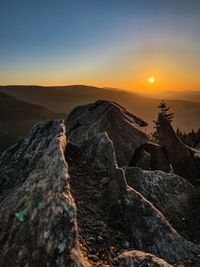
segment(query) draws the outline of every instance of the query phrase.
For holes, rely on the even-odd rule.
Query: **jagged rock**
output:
[[[129,166],[136,167],[140,167],[141,169],[148,170],[161,170],[165,172],[169,172],[170,170],[170,164],[164,147],[156,144],[150,143],[146,143],[137,148],[133,155],[133,156],[129,164]],[[149,161],[146,165],[144,164],[143,163],[145,156],[144,158],[144,153],[148,153],[149,155]]]
[[[139,168],[134,168],[126,167],[124,169],[127,182],[130,186],[139,192],[147,199],[158,209],[162,212],[167,219],[174,225],[179,227],[182,223],[187,214],[191,209],[193,203],[192,201],[192,197],[195,193],[195,187],[186,180],[174,174],[162,172],[163,171],[144,171]]]
[[[101,220],[109,240],[110,246],[119,250],[123,248],[122,244],[128,241],[131,248],[137,249],[152,253],[172,263],[178,263],[187,258],[192,258],[200,249],[199,247],[181,237],[172,227],[161,213],[145,198],[135,190],[127,185],[123,169],[118,168],[115,156],[114,145],[106,133],[100,133],[82,142],[75,150],[74,158],[71,158],[72,189],[75,194],[74,196],[78,204],[78,212],[79,224],[84,242],[87,242],[87,247],[91,247],[91,240],[96,240],[96,234],[92,228],[94,218]],[[120,228],[121,244],[112,238],[116,236]],[[103,239],[101,242],[103,247],[109,251],[110,248]],[[84,214],[84,207],[90,207],[91,213]],[[70,155],[74,154],[70,150]]]
[[[116,260],[117,264],[118,262],[118,267],[142,267],[140,266],[149,267],[173,267],[173,266],[162,259],[159,258],[149,253],[145,253],[141,251],[133,250],[134,251],[130,251],[122,253]]]
[[[30,133],[18,144],[5,151],[0,157],[0,171],[1,175],[0,180],[1,199],[0,206],[0,266],[19,267],[23,266],[32,267],[39,266],[44,267],[48,266],[53,267],[57,266],[62,267],[82,267],[88,265],[84,262],[79,248],[77,227],[76,224],[76,208],[72,197],[69,190],[69,180],[68,169],[64,157],[64,150],[66,143],[64,122],[59,120],[40,123],[34,126]]]
[[[138,129],[135,125],[146,125],[143,121],[130,114],[117,104],[105,101],[97,101],[96,103],[76,108],[70,115],[68,121],[68,130],[69,142],[64,156],[66,142],[64,121],[49,121],[41,123],[35,126],[26,138],[0,155],[0,249],[0,266],[18,267],[22,266],[31,267],[39,266],[44,267],[77,267],[114,265],[114,259],[125,249],[131,250],[136,249],[151,253],[171,263],[180,264],[186,259],[191,259],[200,251],[200,247],[180,236],[165,218],[174,216],[169,195],[173,197],[184,196],[189,200],[186,183],[175,175],[173,183],[170,174],[159,172],[144,172],[137,168],[118,168],[130,162],[133,151],[148,141],[146,135]],[[148,164],[149,155],[147,154],[147,160],[139,161],[144,164]],[[171,192],[162,196],[162,192],[166,189]],[[193,159],[199,156],[189,151]],[[127,184],[127,179],[129,184],[134,180],[133,188]],[[182,202],[179,197],[176,201],[180,206]],[[193,190],[192,186],[188,184],[188,190]],[[69,164],[69,170],[65,160],[65,156]],[[179,196],[175,196],[175,189]],[[71,177],[69,180],[68,169]],[[189,164],[189,168],[193,165]]]
[[[68,155],[73,155],[73,157],[70,157],[71,162],[71,166],[75,171],[75,172],[84,176],[95,176],[91,179],[97,179],[100,186],[102,182],[101,179],[104,179],[103,183],[104,185],[103,191],[107,195],[103,197],[103,201],[106,206],[112,206],[112,202],[116,203],[120,198],[119,193],[120,195],[122,191],[126,192],[126,183],[125,179],[123,175],[123,170],[118,168],[115,152],[114,148],[113,143],[105,132],[101,132],[97,134],[97,135],[85,140],[78,146],[73,146],[74,150],[72,154],[72,148],[69,142],[70,148],[66,147],[66,156],[67,160],[69,159]],[[109,183],[109,185],[115,193],[111,195],[107,187]],[[115,177],[111,185],[110,181],[110,177]],[[98,178],[99,174],[103,176],[103,177]]]
[[[200,170],[192,154],[190,149],[187,148],[187,147],[176,134],[174,130],[168,120],[164,116],[160,116],[159,119],[159,124],[158,131],[161,144],[165,147],[167,154],[169,160],[173,168],[175,173],[189,180],[191,183],[196,184],[200,177]]]
[[[185,259],[192,258],[200,251],[200,247],[186,240],[177,233],[158,210],[148,201],[140,194],[136,191],[131,188],[129,188],[126,195],[124,196],[125,200],[124,214],[126,227],[127,231],[129,231],[131,247],[144,251],[149,252],[158,256],[171,263],[179,263]]]
[[[144,121],[132,114],[126,111],[124,108],[113,102],[105,101],[101,100],[94,103],[82,106],[77,107],[70,113],[66,123],[67,125],[67,135],[69,141],[76,144],[80,144],[84,140],[100,132],[107,132],[108,136],[113,142],[115,149],[118,165],[121,166],[128,165],[131,159],[132,155],[136,148],[143,144],[147,142],[148,139],[146,134],[140,130],[140,127],[146,126],[148,125]]]
[[[73,165],[73,160],[74,160],[77,167],[82,170],[86,168],[87,172],[89,169],[93,170],[95,165],[96,170],[106,170],[110,167],[117,166],[117,162],[114,150],[112,141],[108,137],[107,133],[103,132],[99,132],[101,133],[97,133],[97,135],[83,141],[80,146],[75,145],[69,142],[66,148],[65,154],[67,159],[67,160],[71,160]]]

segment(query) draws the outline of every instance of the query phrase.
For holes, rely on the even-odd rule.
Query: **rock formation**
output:
[[[192,150],[187,147],[180,139],[176,134],[174,130],[171,125],[165,117],[161,116],[160,116],[159,120],[159,124],[158,131],[161,144],[165,147],[168,158],[173,168],[175,173],[189,180],[191,183],[195,184],[199,181],[200,173],[200,169],[198,165],[198,159],[195,158],[193,152],[192,154]]]
[[[97,234],[93,229],[94,221],[100,220],[104,228],[97,233],[102,239],[101,243],[103,250],[107,245],[107,251],[103,253],[104,264],[110,264],[108,257],[112,246],[118,252],[123,248],[123,244],[128,243],[130,248],[138,249],[144,251],[149,252],[172,263],[176,263],[192,257],[198,252],[200,248],[182,238],[172,227],[161,213],[142,195],[132,188],[127,185],[126,174],[122,169],[118,168],[113,144],[106,133],[100,133],[88,139],[80,144],[75,153],[69,153],[75,155],[70,164],[71,174],[71,185],[74,192],[77,203],[80,229],[86,247],[95,247],[95,243],[98,238]],[[160,192],[167,188],[167,183],[173,179],[173,175],[166,183],[160,178],[162,182],[160,187],[158,181],[156,182]],[[165,200],[159,200],[159,191],[157,197],[158,206],[163,204],[163,211]],[[159,180],[158,173],[152,172],[152,179]],[[186,182],[185,188],[188,186],[188,195],[193,187]],[[169,200],[173,193],[165,198]],[[87,209],[87,216],[84,216],[85,209]],[[103,257],[100,253],[99,258]],[[117,235],[119,239],[115,240]],[[109,240],[106,240],[106,235]]]
[[[176,174],[188,180],[195,185],[200,185],[200,152],[192,148],[185,145],[177,135],[174,130],[167,118],[163,116],[159,116],[157,129],[161,145],[154,144],[149,142],[141,145],[134,151],[131,160],[129,164],[130,167],[139,167],[145,170],[161,170],[165,172],[169,172],[172,170]],[[147,158],[149,160],[143,160]]]
[[[0,155],[0,266],[57,267],[117,266],[121,267],[142,266],[167,267],[181,264],[185,267],[190,267],[190,259],[199,262],[196,258],[200,252],[200,246],[194,243],[192,237],[189,242],[186,235],[180,235],[178,226],[189,211],[194,209],[193,198],[198,195],[198,190],[189,181],[169,172],[169,165],[162,164],[171,157],[153,144],[147,144],[149,138],[141,131],[140,126],[146,126],[145,122],[130,113],[115,103],[104,101],[98,101],[92,104],[81,106],[73,110],[66,122],[66,127],[62,120],[46,121],[35,125],[31,131],[23,140]],[[151,169],[156,166],[164,166],[166,172],[161,171],[141,170],[142,166]],[[133,161],[138,163],[139,168],[128,167],[134,151],[136,153]],[[198,161],[198,152],[192,151],[193,158]],[[137,152],[142,148],[142,155],[137,156]],[[164,156],[160,162],[159,158],[160,152]],[[67,130],[67,146],[66,143],[65,126]],[[146,144],[149,150],[143,151]],[[157,155],[152,159],[155,150]],[[198,217],[195,223],[199,225]]]
[[[67,267],[78,266],[76,267],[86,266],[82,258],[77,237],[76,212],[76,208],[69,189],[69,181],[68,168],[65,161],[63,152],[66,144],[65,129],[63,121],[48,121],[35,125],[29,134],[23,141],[4,152],[0,157],[0,171],[1,175],[0,182],[1,197],[0,208],[0,266],[11,267],[32,266],[52,266]]]
[[[146,134],[139,129],[142,127],[147,126],[147,123],[142,120],[134,115],[127,112],[124,108],[113,102],[105,101],[100,100],[94,103],[82,106],[76,108],[70,113],[66,123],[67,125],[67,135],[69,141],[76,144],[80,144],[84,140],[100,132],[106,132],[111,140],[112,140],[114,145],[119,166],[127,166],[131,159],[133,152],[141,145],[147,142],[148,139]],[[120,148],[123,147],[123,150]]]
[[[126,179],[128,184],[143,195],[147,199],[159,210],[163,213],[163,214],[172,224],[176,226],[180,226],[183,222],[188,213],[193,205],[192,198],[195,192],[195,187],[190,183],[186,180],[174,174],[167,173],[160,171],[144,171],[139,168],[134,168],[126,167],[124,168]]]
[[[133,156],[129,164],[129,166],[134,167],[140,167],[141,169],[148,170],[161,170],[165,172],[169,172],[170,170],[170,163],[167,156],[166,151],[164,146],[162,146],[148,142],[144,144],[139,147],[133,152]],[[145,154],[147,154],[146,159],[146,161],[144,161],[145,157]]]

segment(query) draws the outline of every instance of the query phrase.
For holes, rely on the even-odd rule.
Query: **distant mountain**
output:
[[[165,93],[167,97],[167,99],[171,99],[175,100],[175,99],[187,101],[196,102],[200,103],[200,89],[199,91],[195,90],[190,90],[186,91],[166,91]],[[157,97],[155,98],[159,97],[159,93],[157,93]],[[161,93],[160,96],[161,98]]]
[[[35,123],[42,120],[60,118],[63,114],[57,114],[43,107],[38,105],[32,104],[16,99],[16,98],[0,92],[0,153],[4,150],[9,146],[15,143],[21,139],[31,128]]]
[[[85,104],[99,99],[110,100],[114,101],[125,107],[129,111],[137,115],[149,123],[148,131],[153,131],[153,125],[152,121],[157,115],[158,110],[157,107],[159,103],[159,99],[149,97],[121,90],[105,88],[107,89],[88,86],[78,85],[73,85],[71,86],[50,87],[32,86],[0,86],[0,91],[13,96],[19,99],[32,103],[41,105],[55,112],[69,113],[74,106]],[[182,130],[187,131],[194,129],[200,128],[200,123],[199,119],[200,113],[200,103],[198,103],[180,100],[168,100],[167,102],[171,107],[171,111],[175,113],[173,125],[175,128],[178,127]]]

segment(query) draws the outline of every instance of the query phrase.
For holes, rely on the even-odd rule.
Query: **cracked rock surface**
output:
[[[124,169],[127,181],[128,184],[143,195],[147,199],[159,210],[163,213],[163,214],[171,223],[177,227],[180,227],[191,208],[193,204],[192,197],[195,193],[195,188],[193,185],[183,178],[174,174],[168,173],[161,171],[144,171],[139,168],[135,168],[125,167]]]
[[[119,166],[128,165],[132,157],[134,151],[141,145],[147,142],[148,138],[146,134],[140,130],[141,127],[148,126],[146,122],[125,110],[126,109],[113,102],[100,100],[94,103],[82,106],[76,108],[70,113],[66,123],[67,125],[67,135],[69,141],[76,144],[80,144],[84,140],[100,132],[106,132],[113,143],[115,150]],[[121,146],[124,146],[122,151]]]
[[[86,266],[81,255],[77,238],[76,209],[74,201],[70,193],[68,169],[64,156],[64,150],[66,143],[65,130],[64,121],[47,121],[35,125],[27,137],[18,144],[12,147],[3,153],[0,158],[0,171],[1,175],[0,180],[1,185],[0,220],[0,266],[10,267],[19,266],[42,266],[61,266],[65,267],[80,266]]]
[[[199,246],[182,238],[169,223],[160,211],[141,194],[127,184],[126,175],[123,169],[118,168],[113,144],[106,133],[100,133],[84,141],[72,152],[72,147],[69,151],[70,159],[70,169],[72,193],[77,202],[78,214],[78,220],[83,246],[92,254],[91,258],[102,262],[102,264],[113,264],[113,256],[121,251],[127,246],[131,249],[137,249],[151,253],[171,263],[180,263],[187,259],[193,258],[199,251]],[[157,173],[151,172],[153,178],[158,180]],[[192,189],[192,185],[187,187]],[[66,158],[68,153],[66,149]],[[96,222],[100,223],[96,226]]]

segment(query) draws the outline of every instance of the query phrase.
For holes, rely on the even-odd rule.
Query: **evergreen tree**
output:
[[[155,120],[153,121],[155,125],[154,128],[156,129],[154,133],[152,135],[152,141],[158,143],[159,143],[159,137],[157,129],[159,126],[159,120],[161,117],[165,117],[169,122],[170,124],[173,121],[174,113],[167,112],[171,109],[170,108],[166,103],[164,100],[162,100],[159,105],[158,107],[160,110],[158,114],[157,120]]]
[[[170,108],[171,107],[167,106],[166,102],[163,100],[162,100],[158,107],[160,110],[159,114],[158,112],[158,117],[156,121],[152,121],[155,123],[155,127],[156,129],[159,125],[159,118],[161,117],[165,117],[169,122],[170,124],[173,121],[174,113],[168,113],[168,112]]]

